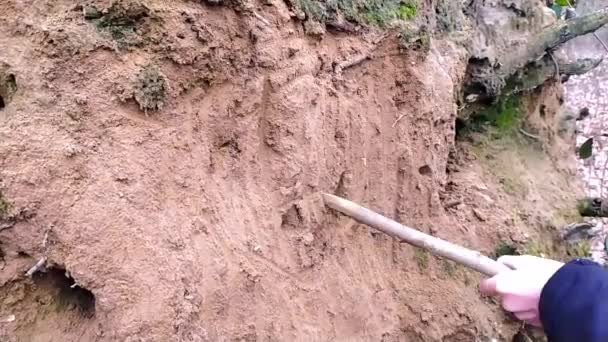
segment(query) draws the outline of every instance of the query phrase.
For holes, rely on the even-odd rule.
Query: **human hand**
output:
[[[539,315],[539,302],[541,293],[543,288],[548,281],[564,264],[560,262],[528,255],[522,256],[502,256],[497,261],[504,264],[514,270],[502,272],[491,278],[483,280],[480,285],[480,289],[483,294],[501,297],[503,308],[507,311],[511,312],[519,319],[536,326],[541,327]]]

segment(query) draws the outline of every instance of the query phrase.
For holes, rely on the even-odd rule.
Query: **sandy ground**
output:
[[[145,15],[133,19],[133,31],[118,38],[83,17],[82,1],[25,1],[0,3],[0,80],[16,81],[0,84],[0,190],[7,209],[0,212],[0,339],[7,341],[468,341],[510,340],[516,328],[490,300],[480,297],[477,290],[479,275],[393,240],[323,208],[318,192],[337,193],[423,231],[491,254],[500,240],[525,242],[543,229],[568,200],[570,174],[555,169],[555,164],[533,145],[516,152],[481,150],[467,142],[455,146],[455,91],[464,71],[463,51],[447,40],[435,39],[429,53],[398,53],[396,33],[328,34],[321,39],[305,35],[301,24],[292,19],[284,2],[255,6],[253,10],[271,22],[267,25],[250,12],[183,1],[147,1]],[[150,65],[157,67],[168,91],[160,110],[141,110],[135,99],[139,72]],[[374,58],[341,71],[334,67],[374,48]],[[31,280],[23,274],[42,257],[48,258],[48,272],[38,272]],[[504,179],[521,179],[525,190],[505,186]],[[110,3],[99,1],[98,8],[108,8]],[[532,204],[545,200],[541,211]]]

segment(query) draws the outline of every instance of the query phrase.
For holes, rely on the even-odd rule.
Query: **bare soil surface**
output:
[[[573,197],[572,175],[546,155],[542,145],[518,140],[514,151],[471,142],[455,143],[456,93],[465,69],[464,51],[447,39],[435,38],[428,53],[399,50],[396,32],[329,33],[320,38],[304,34],[301,22],[293,20],[285,3],[276,1],[247,8],[212,6],[192,1],[147,1],[145,7],[127,6],[120,20],[109,25],[111,2],[95,1],[102,14],[88,12],[88,2],[60,1],[0,2],[0,97],[0,221],[0,341],[471,341],[510,340],[518,328],[489,300],[477,294],[479,275],[387,237],[324,208],[318,192],[339,194],[413,227],[491,255],[500,241],[545,241]],[[550,114],[534,121],[550,135],[555,129],[556,115]],[[47,269],[29,278],[23,274],[42,257],[48,258]],[[373,57],[343,70],[335,67],[373,49]],[[541,96],[555,107],[556,95]],[[570,152],[569,147],[550,151],[551,155]]]

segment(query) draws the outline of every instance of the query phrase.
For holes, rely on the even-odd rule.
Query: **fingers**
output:
[[[528,319],[528,323],[534,326],[541,328],[542,326],[542,324],[539,317],[538,316],[533,319],[529,320]]]
[[[496,289],[497,283],[497,276],[481,281],[480,286],[480,292],[485,295],[492,296],[494,296],[498,294]]]
[[[524,297],[517,294],[508,294],[503,296],[502,301],[502,305],[504,309],[510,312],[522,312],[526,311],[533,310],[537,304],[534,300],[528,297]]]
[[[537,327],[542,327],[542,323],[541,323],[539,318],[539,314],[537,310],[529,310],[531,311],[518,312],[514,313],[515,317],[520,320]]]
[[[527,311],[515,312],[514,314],[519,320],[528,321],[532,321],[538,318],[538,314],[537,310],[529,310]]]
[[[497,260],[513,270],[511,271],[505,271],[491,278],[481,281],[480,286],[481,294],[501,297],[502,306],[505,310],[513,313],[518,319],[538,327],[542,326],[539,319],[538,306],[538,302],[543,285],[547,282],[543,273],[547,273],[547,269],[556,268],[546,262],[560,264],[557,262],[532,256],[526,255],[522,256],[503,256]]]

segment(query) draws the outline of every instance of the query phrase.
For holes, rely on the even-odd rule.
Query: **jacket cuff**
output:
[[[539,303],[540,319],[549,341],[583,341],[587,342],[608,341],[608,272],[598,264],[589,260],[575,259],[561,267],[549,280],[542,290]]]

